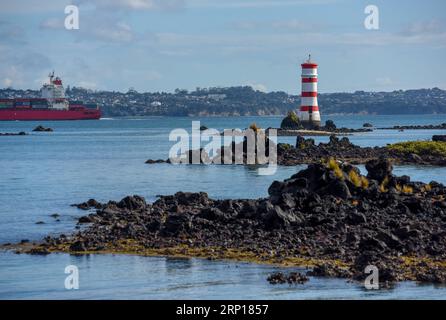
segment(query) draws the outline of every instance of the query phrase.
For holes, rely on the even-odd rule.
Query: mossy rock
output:
[[[407,154],[426,155],[446,157],[446,143],[438,141],[408,141],[406,142],[402,142],[389,145],[386,147],[392,150]]]
[[[290,111],[284,119],[282,120],[280,128],[283,129],[294,130],[303,129],[303,127],[298,117],[295,112],[291,111]]]

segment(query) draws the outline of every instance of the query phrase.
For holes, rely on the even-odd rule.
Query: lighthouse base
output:
[[[311,130],[313,129],[317,129],[320,127],[321,121],[320,113],[317,106],[310,106],[312,107],[305,106],[301,106],[300,109],[299,114],[299,118],[301,122],[305,129]]]
[[[309,121],[301,120],[301,123],[304,128],[308,130],[319,129],[321,125],[321,122],[319,121]]]

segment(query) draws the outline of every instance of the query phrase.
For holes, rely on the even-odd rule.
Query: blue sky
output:
[[[176,87],[192,90],[197,87],[249,85],[261,90],[272,91],[280,90],[299,94],[299,65],[310,52],[319,65],[319,92],[331,92],[363,90],[383,91],[438,87],[446,89],[446,2],[442,0],[407,1],[387,0],[190,0],[20,0],[0,0],[0,87],[29,88],[38,89],[52,69],[63,78],[65,85],[81,86],[93,89],[125,91],[132,86],[139,91],[173,91]],[[76,4],[80,12],[80,30],[68,30],[64,29],[65,5]],[[365,7],[371,3],[379,8],[380,30],[368,30],[364,27]]]

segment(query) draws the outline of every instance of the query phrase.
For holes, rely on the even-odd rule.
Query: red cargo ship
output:
[[[11,121],[18,120],[84,120],[99,119],[101,115],[100,109],[95,105],[84,104],[81,102],[68,101],[65,97],[65,92],[62,84],[62,80],[58,77],[54,77],[54,71],[49,77],[49,84],[44,84],[41,90],[41,98],[28,98],[6,99],[0,99],[0,120],[7,120]]]

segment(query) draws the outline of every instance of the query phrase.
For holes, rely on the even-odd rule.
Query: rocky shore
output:
[[[305,125],[301,122],[296,114],[291,110],[283,120],[282,120],[280,128],[276,128],[278,136],[296,136],[311,135],[315,136],[334,135],[344,135],[356,133],[372,132],[373,125],[366,123],[363,126],[363,128],[356,129],[343,127],[339,128],[336,125],[333,120],[327,120],[324,126]]]
[[[302,137],[297,137],[295,146],[287,144],[278,144],[277,153],[278,158],[277,161],[279,165],[292,165],[317,162],[321,160],[331,157],[354,164],[364,164],[371,159],[384,158],[392,160],[394,164],[405,165],[427,165],[446,166],[446,158],[444,155],[435,153],[428,150],[422,150],[425,152],[414,152],[400,148],[395,148],[391,145],[383,147],[362,147],[355,145],[346,137],[340,139],[335,136],[330,136],[329,142],[316,145],[313,139],[306,139]]]
[[[369,128],[361,128],[357,129],[347,128],[328,128],[325,126],[317,128],[309,129],[290,129],[276,128],[278,136],[326,136],[335,135],[341,136],[350,135],[355,133],[359,133],[372,132],[373,130]],[[270,127],[266,130],[271,129]]]
[[[432,141],[437,142],[446,142],[446,135],[435,135],[432,137]]]
[[[326,136],[337,135],[341,135],[343,136],[353,134],[351,133],[345,133],[341,132],[337,133],[334,133],[330,131],[316,130],[309,130],[303,129],[299,130],[289,129],[279,129],[281,128],[275,130],[277,130],[277,136]]]
[[[23,131],[16,133],[14,132],[10,133],[12,132],[1,133],[0,131],[0,136],[24,136],[29,135],[29,133]],[[40,125],[39,125],[32,130],[34,132],[52,132],[55,131],[51,128],[44,127]]]
[[[316,144],[313,138],[306,139],[302,136],[298,136],[295,145],[281,143],[277,144],[277,165],[292,166],[300,164],[308,164],[318,162],[331,157],[354,164],[364,164],[371,159],[384,158],[392,160],[394,164],[405,165],[425,165],[446,166],[446,156],[440,153],[437,153],[426,148],[420,149],[420,151],[409,149],[405,150],[404,147],[394,148],[392,145],[384,147],[362,147],[355,145],[346,137],[340,139],[332,134],[329,139],[329,143],[322,143]],[[190,150],[185,156],[185,163],[191,163],[194,155],[200,160],[200,152],[202,156],[201,162],[208,163],[212,162],[217,163],[237,163],[241,163],[246,164],[247,154],[247,144],[245,139],[241,148],[237,148],[237,145],[233,141],[232,145],[222,147],[217,156],[212,158],[202,150]],[[164,163],[170,163],[170,159],[164,160],[156,160],[150,159],[146,161],[147,164]],[[226,159],[228,154],[235,154],[237,149],[243,150],[243,154],[237,157]],[[267,151],[271,141],[266,137],[265,147]]]
[[[252,200],[231,199],[223,200],[213,200],[205,193],[193,193],[179,192],[174,195],[162,196],[153,203],[148,203],[141,196],[129,196],[117,202],[100,203],[92,199],[76,206],[91,212],[79,219],[79,224],[84,226],[74,234],[45,238],[44,242],[22,251],[32,254],[48,254],[52,252],[63,252],[79,254],[98,253],[128,253],[146,255],[168,255],[214,259],[232,259],[293,266],[305,266],[311,268],[309,275],[337,277],[362,280],[367,276],[364,272],[365,266],[374,265],[379,269],[380,284],[385,285],[404,280],[438,283],[446,283],[446,187],[436,182],[428,183],[412,182],[408,176],[397,177],[392,174],[392,164],[385,159],[371,160],[366,165],[368,176],[362,176],[356,167],[330,159],[325,163],[310,164],[307,169],[301,171],[284,181],[274,181],[268,189],[269,197]],[[305,277],[300,276],[286,280],[281,276],[272,278],[271,282],[294,281],[305,281]]]
[[[6,132],[8,133],[0,133],[0,136],[22,136],[29,135],[25,132],[11,133]]]
[[[400,126],[398,125],[391,127],[378,128],[378,129],[383,130],[446,130],[446,123],[441,123],[443,124],[435,125],[412,125]]]

